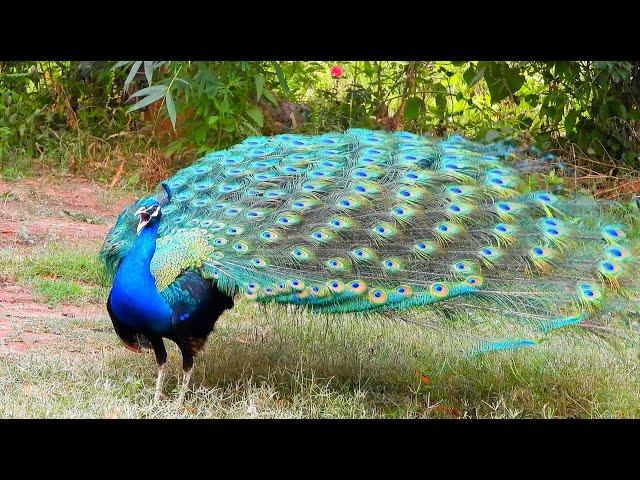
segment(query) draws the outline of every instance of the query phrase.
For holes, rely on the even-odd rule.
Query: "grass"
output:
[[[52,280],[44,278],[36,278],[32,283],[33,291],[42,298],[50,305],[56,305],[63,303],[82,304],[88,301],[93,302],[97,301],[101,297],[96,288],[65,280]]]
[[[197,363],[190,394],[183,409],[174,403],[180,370],[178,349],[170,344],[170,368],[164,392],[170,397],[157,405],[151,405],[155,375],[153,356],[131,353],[118,343],[107,316],[99,320],[33,321],[25,328],[38,328],[57,333],[59,341],[38,351],[18,357],[0,356],[0,417],[107,417],[148,418],[155,417],[232,418],[247,417],[272,418],[549,418],[562,417],[599,418],[640,416],[640,374],[636,349],[615,352],[584,343],[559,341],[547,348],[509,352],[476,359],[458,353],[454,336],[446,337],[397,323],[373,324],[355,320],[332,321],[303,314],[292,318],[282,310],[263,315],[255,305],[242,301],[220,324]]]
[[[464,326],[445,334],[392,321],[372,322],[355,318],[328,318],[282,309],[264,309],[243,299],[221,319],[204,352],[197,360],[191,391],[183,408],[174,404],[180,372],[179,351],[168,341],[170,367],[164,392],[170,397],[158,405],[151,405],[156,372],[152,355],[133,354],[120,344],[107,317],[79,320],[30,319],[21,324],[13,321],[17,336],[27,343],[33,331],[48,334],[51,338],[22,355],[0,354],[0,417],[75,418],[79,417],[298,418],[578,418],[640,417],[640,365],[637,348],[626,346],[614,351],[573,336],[555,336],[539,348],[474,357],[461,353],[458,340]],[[107,290],[100,263],[93,252],[78,251],[54,244],[35,248],[28,256],[9,250],[0,251],[0,281],[13,278],[30,287],[35,294],[52,305],[103,303]]]
[[[0,251],[0,280],[15,277],[21,284],[30,286],[35,294],[43,301],[51,305],[57,305],[61,303],[83,304],[87,302],[97,302],[107,297],[107,284],[103,273],[102,266],[94,252],[72,250],[57,244],[48,244],[37,248],[27,255],[21,254],[14,250],[9,250]]]

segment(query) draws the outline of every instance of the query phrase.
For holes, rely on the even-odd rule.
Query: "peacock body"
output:
[[[585,196],[532,189],[529,171],[558,166],[550,156],[537,157],[506,143],[480,144],[455,136],[440,140],[405,132],[387,132],[353,129],[344,132],[312,136],[287,134],[271,137],[251,137],[226,150],[212,152],[167,180],[157,197],[146,197],[124,210],[107,236],[101,255],[110,272],[115,275],[124,257],[135,248],[137,219],[133,211],[154,202],[163,213],[153,236],[156,246],[149,263],[157,294],[170,304],[185,294],[176,284],[187,273],[211,283],[219,295],[230,297],[239,294],[262,304],[294,304],[325,314],[357,313],[393,316],[411,312],[414,318],[436,326],[448,319],[464,318],[474,324],[502,325],[502,339],[480,342],[481,351],[534,345],[552,330],[575,325],[593,330],[611,328],[612,311],[639,314],[638,240],[613,207]],[[509,338],[511,328],[530,334]]]

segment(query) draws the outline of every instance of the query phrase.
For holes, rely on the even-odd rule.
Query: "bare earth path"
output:
[[[36,249],[51,243],[67,246],[71,249],[97,253],[108,230],[122,208],[134,199],[133,195],[119,190],[114,191],[84,179],[68,177],[59,179],[44,178],[8,182],[0,179],[0,250],[27,257]],[[14,353],[22,353],[56,341],[56,334],[47,331],[40,326],[30,325],[32,319],[86,319],[104,317],[106,313],[103,305],[88,304],[83,306],[63,304],[52,307],[37,300],[27,286],[19,284],[15,278],[0,275],[0,349]]]

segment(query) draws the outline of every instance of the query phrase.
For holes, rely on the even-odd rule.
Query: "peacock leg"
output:
[[[156,385],[155,389],[154,402],[158,402],[160,400],[162,393],[162,389],[164,378],[165,372],[165,368],[167,357],[167,353],[162,338],[161,338],[151,340],[152,345],[156,358],[158,369]]]
[[[187,391],[193,369],[184,372],[183,381],[178,399],[177,398],[177,403],[182,406]]]
[[[189,384],[193,369],[193,362],[194,364],[193,355],[187,352],[182,351],[183,359],[183,370],[184,374],[183,377],[183,381],[177,402],[180,406],[183,404],[186,393],[188,389]]]
[[[165,364],[164,363],[158,365],[158,372],[155,390],[154,401],[154,402],[158,402],[160,400],[162,392],[162,387],[164,379],[164,374]]]

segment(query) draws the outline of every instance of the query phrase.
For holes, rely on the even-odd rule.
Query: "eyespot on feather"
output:
[[[343,282],[339,280],[330,280],[326,285],[331,292],[336,293],[341,293],[343,292],[345,287]]]
[[[366,282],[365,282],[361,280],[354,280],[348,284],[348,287],[350,291],[357,294],[361,294],[365,292],[367,288]]]
[[[387,294],[384,290],[380,289],[373,289],[369,291],[368,296],[369,301],[375,304],[381,304],[386,302],[387,298]]]
[[[413,288],[409,285],[400,285],[395,289],[395,293],[402,296],[403,297],[409,297],[413,295]]]
[[[467,285],[475,288],[480,287],[484,284],[484,278],[481,276],[477,275],[473,275],[466,278],[465,282]]]
[[[430,288],[430,293],[434,296],[439,298],[443,298],[447,296],[449,292],[449,289],[447,285],[443,283],[439,282],[432,284]]]

